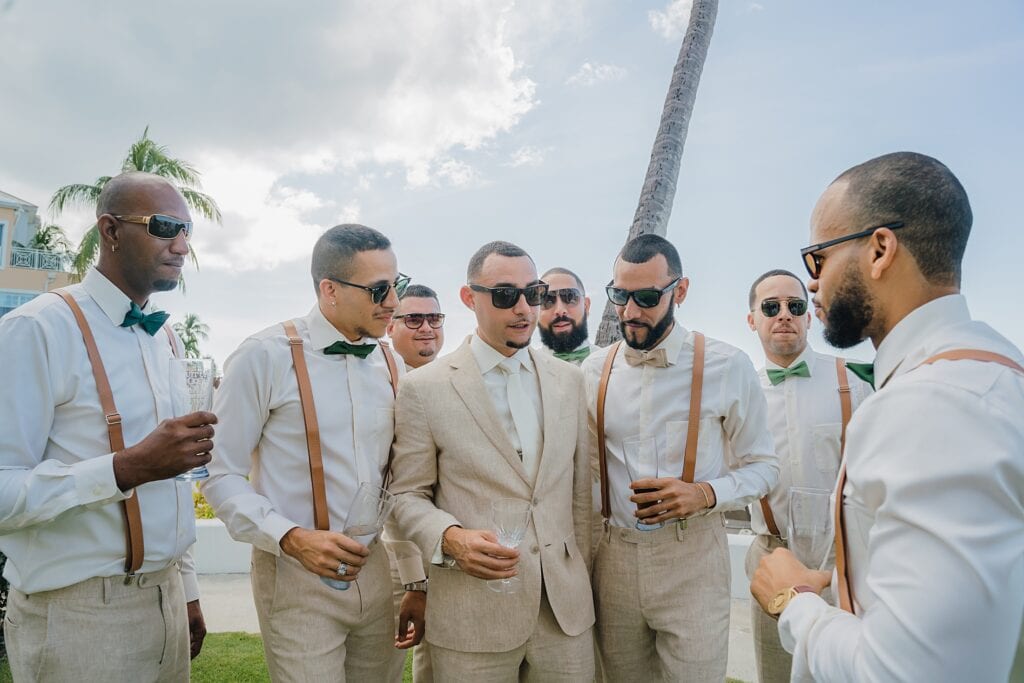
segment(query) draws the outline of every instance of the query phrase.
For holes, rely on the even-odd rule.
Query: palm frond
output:
[[[102,189],[99,185],[71,184],[59,188],[52,197],[48,208],[56,214],[60,214],[67,208],[74,205],[87,204],[95,205]]]
[[[179,187],[180,190],[188,205],[207,219],[212,220],[218,223],[222,223],[222,214],[216,202],[211,196],[197,190],[186,187]]]
[[[100,246],[100,238],[97,226],[95,224],[87,230],[79,244],[77,252],[74,257],[72,265],[74,275],[80,280],[95,262],[98,257]]]

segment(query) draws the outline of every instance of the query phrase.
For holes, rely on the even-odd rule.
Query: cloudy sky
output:
[[[603,285],[632,218],[689,7],[679,0],[467,0],[267,2],[0,0],[0,189],[45,207],[56,187],[115,173],[128,146],[148,124],[152,137],[197,166],[224,213],[223,225],[199,224],[194,242],[203,268],[187,273],[188,292],[161,295],[156,303],[178,317],[193,311],[212,327],[204,351],[223,361],[245,336],[272,323],[307,312],[313,302],[308,253],[318,234],[335,223],[357,221],[379,228],[393,240],[402,270],[438,290],[448,316],[448,351],[473,328],[472,318],[456,298],[467,260],[480,243],[501,238],[523,245],[543,268],[557,264],[577,270],[594,293],[593,331],[604,302]],[[1016,0],[864,3],[808,0],[722,0],[689,134],[669,235],[679,248],[692,285],[678,317],[688,326],[738,345],[761,363],[760,346],[745,324],[747,288],[756,274],[778,266],[800,272],[798,250],[808,242],[808,215],[819,193],[841,170],[878,154],[909,148],[945,161],[967,186],[976,216],[965,267],[965,289],[974,313],[1024,347],[1019,260],[1024,247],[1018,205],[1024,144],[1019,117],[1024,98],[1024,4]],[[87,211],[74,211],[55,218],[76,239],[90,223]]]

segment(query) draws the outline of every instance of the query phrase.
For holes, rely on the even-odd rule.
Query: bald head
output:
[[[184,200],[177,188],[166,179],[150,173],[134,171],[123,173],[114,177],[106,183],[97,200],[96,214],[97,218],[105,214],[115,215],[140,213],[142,207],[151,204],[154,196],[168,197],[175,196],[184,206]],[[174,216],[186,220],[190,219],[186,209],[186,214]]]

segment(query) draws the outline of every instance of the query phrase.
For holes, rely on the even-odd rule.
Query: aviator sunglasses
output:
[[[394,287],[397,297],[401,298],[411,282],[412,278],[399,272],[399,277],[392,283],[384,283],[371,286],[367,286],[349,282],[328,276],[326,278],[336,283],[365,290],[370,294],[371,299],[374,304],[379,304],[383,302],[392,286]]]
[[[776,299],[767,299],[761,302],[760,308],[762,313],[768,318],[775,318],[781,311],[781,301]],[[785,302],[789,311],[792,316],[797,317],[804,315],[807,310],[807,301],[800,299],[790,299]]]
[[[556,290],[548,290],[542,303],[542,307],[546,310],[553,308],[556,304],[558,298],[567,306],[572,306],[578,303],[582,299],[582,294],[578,288],[564,288]]]
[[[174,240],[180,232],[184,232],[186,240],[190,240],[194,224],[169,216],[160,214],[144,215],[113,215],[114,218],[122,222],[145,225],[149,234],[154,237],[165,240]]]
[[[539,283],[520,288],[508,286],[488,287],[476,284],[469,283],[470,289],[477,292],[490,292],[492,305],[499,309],[509,309],[514,307],[521,296],[525,297],[527,304],[532,307],[541,305],[548,292],[548,285],[544,283]]]
[[[615,306],[626,306],[631,296],[639,308],[652,308],[658,305],[665,293],[672,291],[681,279],[677,278],[663,289],[649,288],[634,290],[628,290],[611,286],[611,282],[606,288],[607,297]]]
[[[437,329],[442,328],[446,314],[438,313],[423,314],[421,313],[411,313],[408,314],[392,316],[394,320],[402,319],[406,327],[412,330],[418,330],[426,320],[430,328]]]

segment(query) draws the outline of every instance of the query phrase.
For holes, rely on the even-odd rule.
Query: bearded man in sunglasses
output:
[[[777,480],[778,467],[767,426],[765,401],[750,359],[738,349],[688,330],[674,320],[673,308],[685,301],[689,285],[675,247],[661,236],[643,235],[628,242],[617,256],[607,294],[615,307],[624,341],[596,351],[583,363],[600,496],[594,503],[604,520],[593,568],[597,644],[605,680],[721,681],[725,679],[730,609],[730,563],[722,511],[739,509],[767,493]]]
[[[588,573],[591,488],[582,375],[576,367],[528,347],[547,288],[526,251],[505,241],[483,245],[470,260],[460,299],[476,315],[477,331],[453,353],[406,376],[397,399],[394,456],[396,517],[403,535],[415,541],[431,562],[427,637],[436,678],[443,681],[544,680],[588,681],[593,679],[592,602]],[[532,510],[517,548],[499,544],[491,504],[505,498],[531,504]],[[519,590],[511,595],[498,592],[485,581],[514,578]]]
[[[425,599],[422,562],[418,557],[398,567],[407,590],[401,605],[397,637],[388,556],[373,532],[355,537],[343,533],[350,504],[362,482],[381,487],[388,477],[395,389],[404,367],[380,341],[410,279],[399,272],[391,243],[382,233],[365,226],[347,223],[327,230],[313,246],[311,273],[317,301],[307,315],[268,328],[246,339],[227,361],[214,408],[223,414],[221,439],[202,491],[234,539],[253,544],[252,584],[268,668],[273,681],[400,681],[404,659],[402,650],[421,640]]]
[[[429,287],[412,283],[400,298],[399,306],[387,328],[388,335],[395,349],[403,359],[407,370],[416,369],[436,359],[444,343],[444,323],[445,315],[441,312],[437,293]]]
[[[549,269],[541,277],[549,286],[548,292],[542,304],[538,320],[538,328],[542,345],[558,358],[579,366],[592,351],[588,338],[587,318],[590,308],[590,300],[579,277],[568,269],[557,267]]]
[[[188,681],[190,656],[199,654],[205,631],[190,549],[196,537],[190,484],[174,477],[208,461],[217,417],[205,411],[174,418],[169,381],[169,358],[183,355],[183,346],[165,323],[168,314],[153,310],[151,294],[176,288],[187,253],[192,226],[187,205],[178,190],[162,178],[145,173],[126,173],[108,180],[97,201],[98,262],[80,283],[34,299],[0,319],[0,409],[5,419],[0,435],[0,549],[7,557],[5,575],[11,585],[5,625],[7,651],[14,680],[115,680]]]
[[[768,420],[780,466],[779,482],[766,497],[751,505],[751,526],[758,535],[751,545],[746,558],[746,573],[750,579],[761,558],[776,548],[788,547],[790,490],[795,487],[817,490],[824,497],[834,488],[841,460],[841,436],[850,415],[872,391],[870,384],[848,370],[843,359],[817,352],[808,345],[807,335],[811,322],[806,287],[796,275],[786,270],[771,270],[758,277],[749,289],[747,325],[757,333],[767,359],[758,374],[768,405]],[[763,683],[789,682],[792,659],[779,642],[777,621],[751,599],[751,619],[758,679]],[[830,513],[825,511],[816,522],[823,530],[829,527]]]

